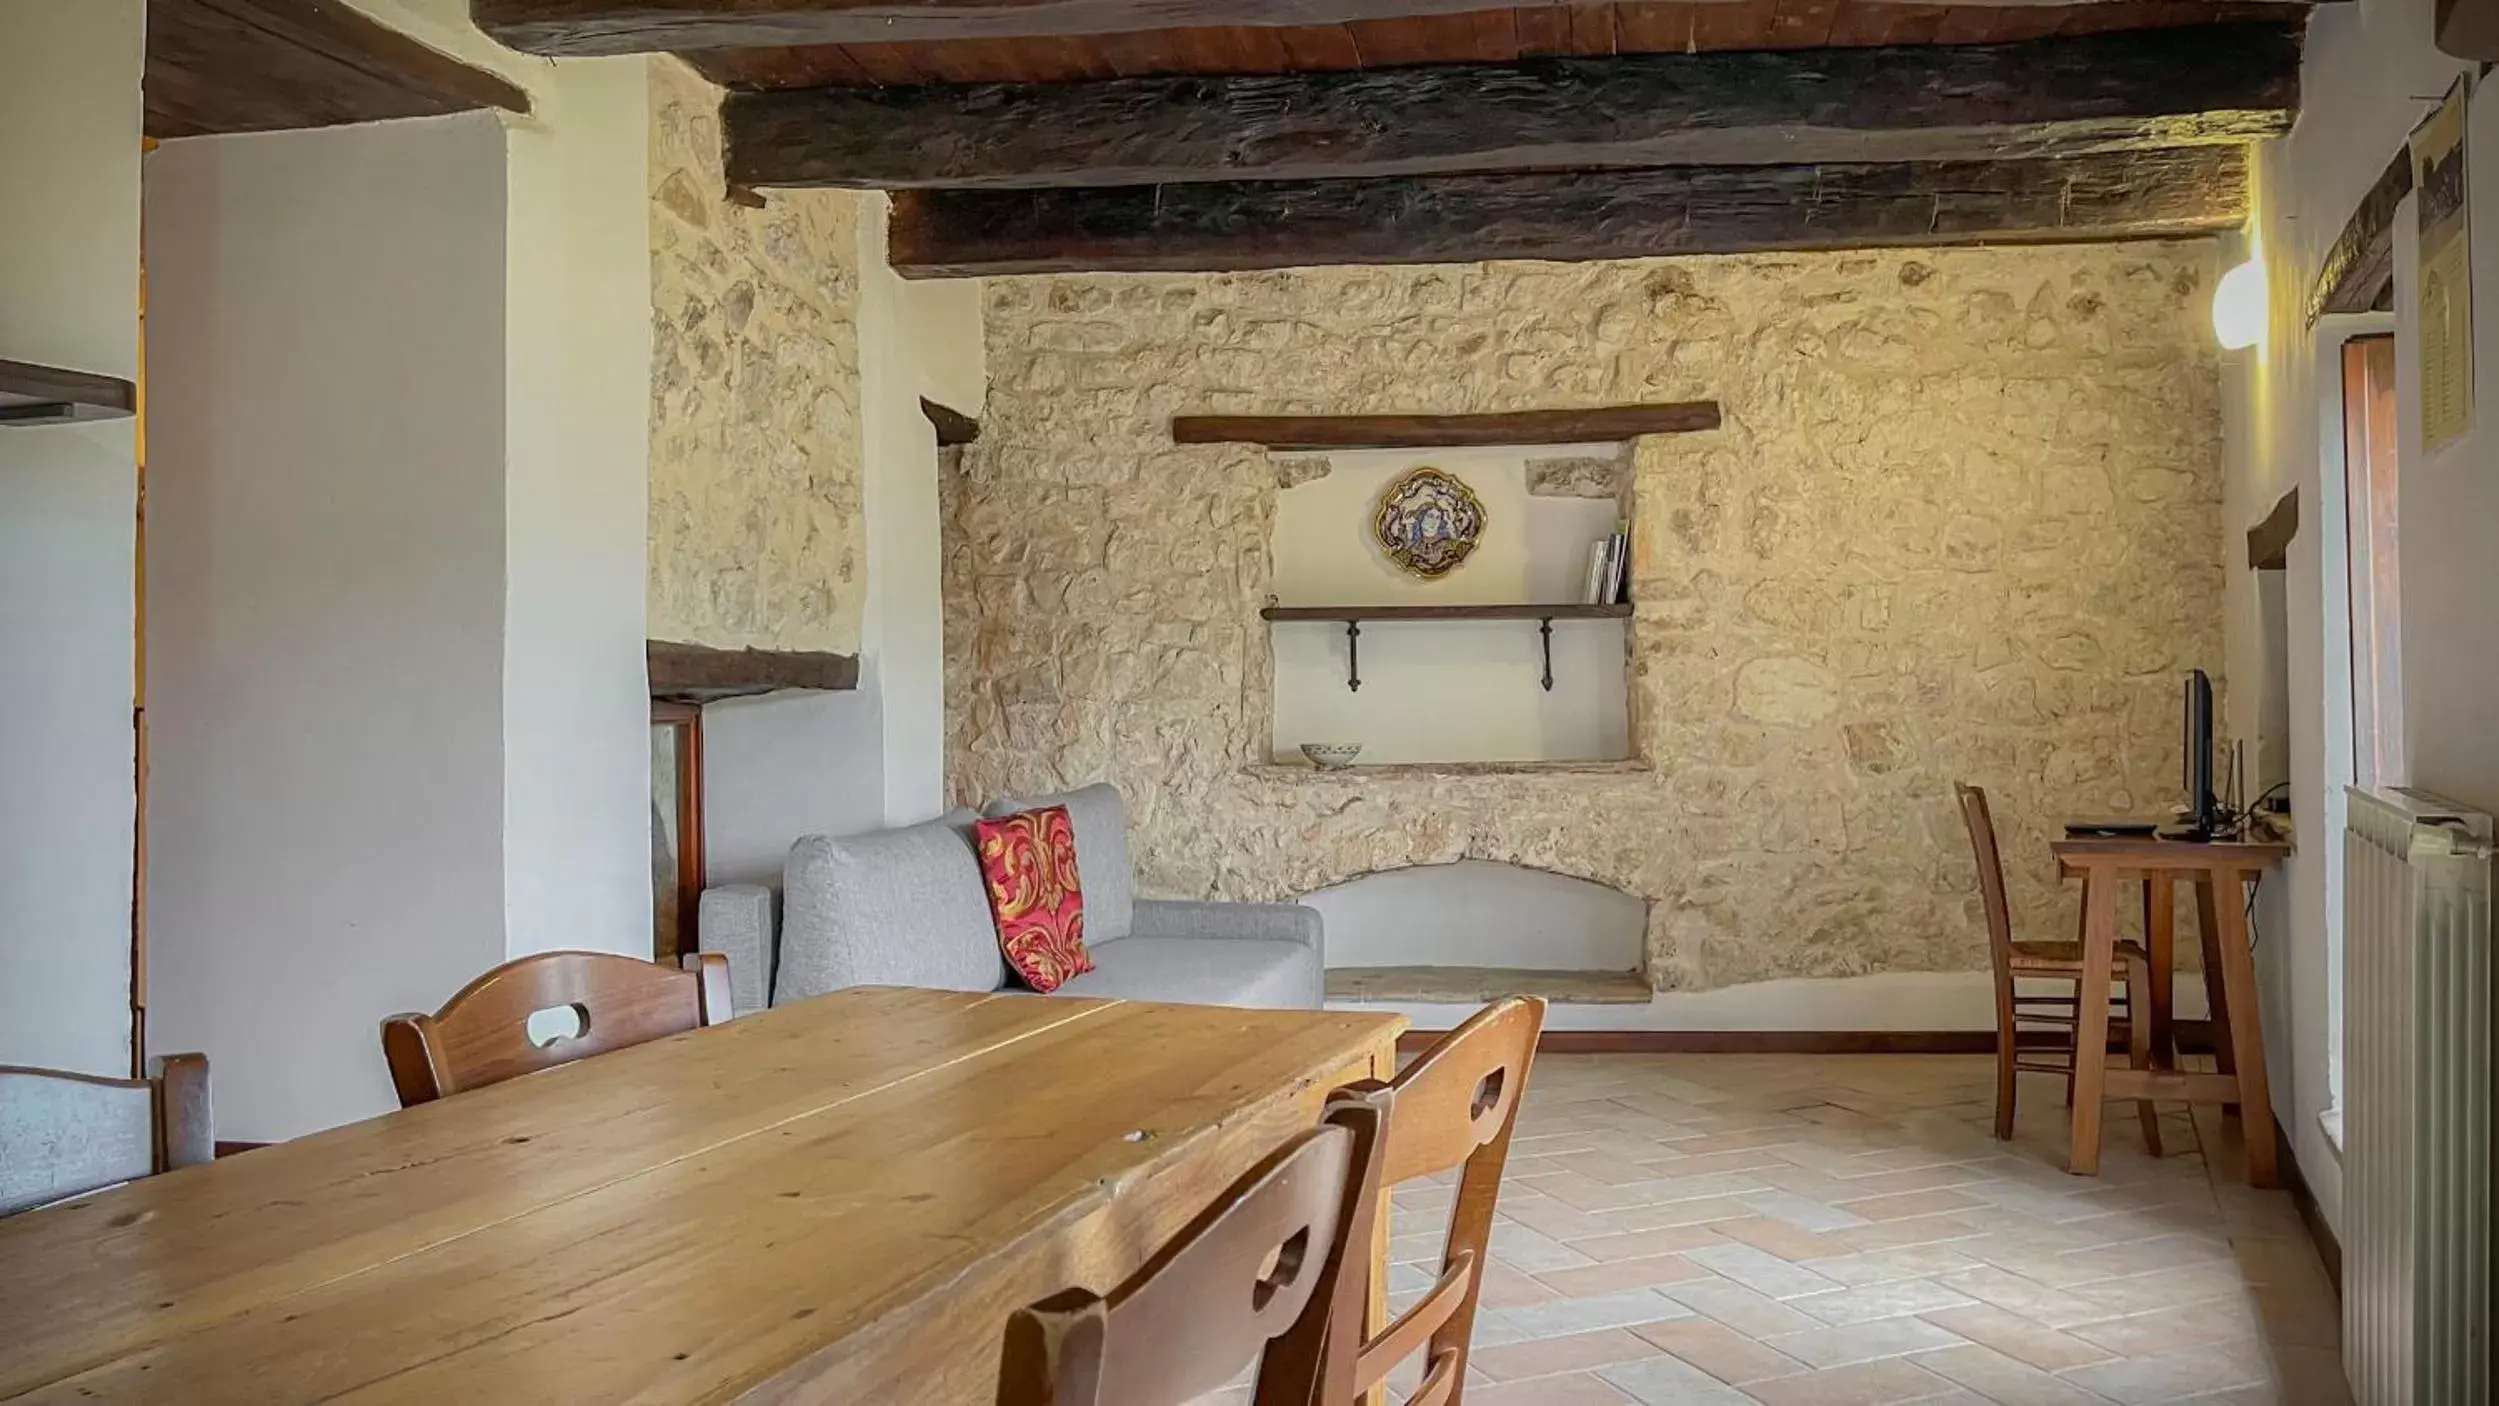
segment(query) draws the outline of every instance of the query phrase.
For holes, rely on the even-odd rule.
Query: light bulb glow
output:
[[[2268,320],[2268,287],[2261,258],[2252,258],[2227,272],[2216,287],[2212,308],[2213,327],[2221,348],[2234,351],[2252,347],[2264,341]]]

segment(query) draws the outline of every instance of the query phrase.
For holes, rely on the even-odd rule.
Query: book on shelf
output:
[[[1621,604],[1628,599],[1629,560],[1628,522],[1618,524],[1618,530],[1591,544],[1582,603],[1593,605]]]

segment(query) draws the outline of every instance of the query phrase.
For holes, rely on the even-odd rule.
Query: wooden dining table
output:
[[[2268,839],[2192,841],[2145,836],[2073,836],[2050,843],[2062,873],[2084,879],[2083,958],[2075,1039],[2076,1060],[2068,1170],[2085,1175],[2098,1172],[2104,1099],[2146,1099],[2219,1103],[2241,1109],[2250,1184],[2270,1188],[2279,1180],[2250,923],[2248,885],[2290,853],[2289,846]],[[2150,1010],[2128,1015],[2151,1022],[2152,1069],[2110,1068],[2106,1059],[2120,887],[2130,879],[2143,882],[2145,936],[2151,970]],[[2175,891],[2184,882],[2195,891],[2203,975],[2211,1014],[2217,1073],[2179,1070],[2171,1018],[2175,944]]]
[[[1391,1076],[1403,1019],[1394,1015],[1250,1010],[864,988],[737,1020],[0,1221],[0,1402],[274,1403],[990,1403],[1008,1313],[1069,1285],[1109,1290],[1276,1144],[1314,1119],[1328,1091],[1353,1079]]]

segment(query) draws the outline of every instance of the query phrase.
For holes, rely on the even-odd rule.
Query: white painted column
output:
[[[0,429],[0,693],[10,704],[0,735],[0,1019],[0,1061],[118,1074],[128,1073],[134,775],[133,634],[136,489],[134,425],[126,421],[75,427]],[[128,378],[137,374],[144,0],[0,0],[0,357]]]
[[[892,272],[887,255],[887,200],[873,197],[859,222],[861,249],[859,328],[868,587],[863,633],[863,687],[880,693],[885,823],[910,824],[934,817],[944,809],[946,776],[943,661],[942,552],[936,438],[919,402],[925,397],[977,417],[987,393],[981,287],[977,281],[907,281]]]
[[[509,955],[581,947],[647,956],[651,939],[649,716],[645,647],[651,337],[648,60],[637,58],[570,61],[532,72],[533,114],[509,123],[507,284],[507,506],[504,706],[506,938]]]

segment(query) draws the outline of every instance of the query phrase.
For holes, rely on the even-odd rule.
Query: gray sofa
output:
[[[787,1004],[857,985],[896,985],[985,992],[1009,987],[971,835],[974,813],[965,809],[926,824],[844,838],[808,837],[794,845],[785,868],[777,966],[773,960],[769,894],[756,888],[707,892],[701,909],[702,946],[729,954],[741,1012],[761,1004],[767,970],[772,1004]],[[1325,998],[1321,918],[1302,905],[1154,901],[1134,898],[1124,805],[1114,787],[1098,785],[1059,796],[1003,800],[986,807],[992,817],[1058,803],[1070,808],[1085,902],[1087,943],[1097,970],[1066,983],[1057,994],[1229,1006],[1317,1009]]]

